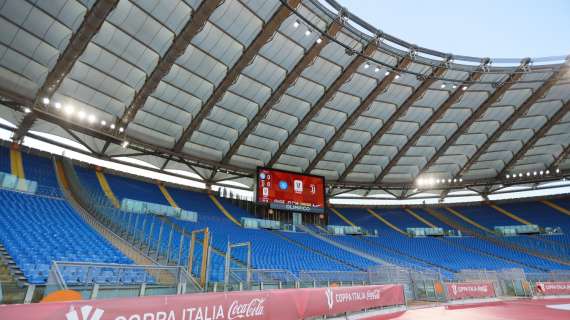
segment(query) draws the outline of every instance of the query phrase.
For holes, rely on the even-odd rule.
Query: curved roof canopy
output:
[[[335,191],[371,195],[386,192],[399,196],[422,185],[441,190],[468,186],[478,190],[492,191],[493,186],[518,179],[552,179],[569,168],[570,114],[570,71],[566,57],[509,59],[498,59],[458,56],[421,48],[376,30],[331,0],[325,6],[317,0],[158,0],[60,0],[56,1],[0,0],[0,90],[3,98],[0,116],[15,125],[14,140],[47,132],[79,142],[93,155],[105,158],[128,157],[141,160],[163,170],[187,170],[209,182],[231,179],[252,186],[251,175],[259,165],[325,176]]]

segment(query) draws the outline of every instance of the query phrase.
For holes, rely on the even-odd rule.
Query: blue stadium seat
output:
[[[65,200],[37,195],[33,195],[10,191],[0,190],[0,241],[31,283],[39,284],[44,283],[47,279],[52,261],[98,262],[117,263],[133,263],[88,225],[79,217]]]

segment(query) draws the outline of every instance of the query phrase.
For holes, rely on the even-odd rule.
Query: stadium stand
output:
[[[94,231],[79,217],[65,200],[39,195],[32,195],[15,192],[0,190],[0,199],[3,204],[1,209],[0,220],[0,240],[8,252],[13,258],[30,283],[41,284],[47,280],[49,268],[53,261],[71,261],[121,263],[131,263],[131,261]],[[104,280],[107,275],[102,274],[100,279],[96,274],[93,279],[84,278],[85,274],[76,274],[71,271],[65,277],[77,276],[80,281]]]
[[[421,208],[386,209],[334,208],[330,211],[330,225],[360,225],[372,233],[377,232],[379,236],[333,236],[320,226],[309,226],[309,233],[244,229],[233,221],[252,216],[234,200],[169,186],[163,187],[134,178],[104,173],[109,189],[119,201],[126,198],[168,205],[173,201],[183,209],[198,212],[198,223],[149,214],[140,217],[141,222],[136,227],[144,234],[142,244],[158,238],[158,226],[162,223],[172,229],[172,243],[168,249],[168,237],[162,237],[157,245],[161,252],[170,251],[162,262],[188,265],[189,244],[180,242],[181,235],[205,228],[211,230],[213,253],[211,257],[210,281],[219,282],[224,280],[224,255],[228,243],[252,242],[252,266],[257,269],[283,269],[298,275],[301,271],[353,271],[364,270],[380,263],[366,258],[363,253],[380,259],[387,264],[422,270],[436,269],[446,276],[467,268],[493,269],[521,268],[529,272],[568,269],[567,265],[560,264],[538,256],[515,250],[472,236],[437,238],[413,238],[403,234],[407,228],[436,226],[446,229],[453,228]],[[62,196],[33,195],[3,190],[1,196],[5,205],[2,217],[2,242],[24,273],[30,283],[45,283],[50,262],[58,260],[117,263],[133,263],[84,223]],[[546,225],[568,227],[565,214],[540,202],[500,204],[502,209],[514,212],[522,219],[538,223],[542,228]],[[497,238],[504,242],[511,242],[543,253],[568,259],[570,252],[566,235],[513,236]],[[493,208],[482,205],[449,208],[490,230],[497,225],[513,225],[519,222]],[[35,178],[44,185],[59,190],[51,160],[30,154],[24,154],[24,166],[41,170],[27,170],[29,178]],[[78,269],[68,269],[64,275],[69,281],[78,283],[89,281],[135,283],[147,276],[143,273],[124,274],[120,277],[108,270],[87,277]],[[76,166],[75,170],[81,181],[91,192],[106,200],[106,207],[114,207],[106,196],[94,169]],[[484,231],[458,217],[448,209],[437,208],[449,219],[472,231]],[[202,254],[201,244],[197,243],[193,258],[192,274],[198,275]],[[242,268],[246,260],[245,250],[236,250],[233,255],[232,268]],[[116,224],[133,225],[129,215],[122,213],[113,218]],[[555,204],[565,208],[567,201],[555,200]],[[328,242],[314,236],[313,231],[327,238]],[[7,148],[2,148],[3,159],[8,158]],[[4,170],[10,168],[3,160]],[[173,199],[168,201],[164,191]],[[275,255],[277,251],[288,254]],[[48,250],[39,250],[44,245]],[[146,251],[151,252],[153,244]]]

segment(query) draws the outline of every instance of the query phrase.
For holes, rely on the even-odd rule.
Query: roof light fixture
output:
[[[558,167],[556,170],[557,175],[559,172],[560,174],[560,170]]]
[[[465,91],[469,88],[467,86],[463,86],[462,89],[462,91]]]
[[[322,38],[318,37],[320,38],[317,38],[316,43],[318,44],[322,43]]]
[[[31,109],[29,107],[25,107],[24,110],[25,113],[31,113]]]
[[[509,179],[510,177],[510,175],[508,174],[506,174],[506,179]]]
[[[96,119],[95,115],[92,114],[88,116],[88,121],[89,123],[93,123],[97,120]]]
[[[61,109],[62,106],[60,102],[56,102],[54,105],[55,108],[57,109]]]
[[[50,99],[48,97],[44,97],[42,100],[43,104],[47,105],[48,103],[49,105]]]
[[[83,120],[86,116],[85,112],[82,110],[81,109],[78,113],[78,116],[79,120]]]
[[[545,172],[547,175],[551,173],[549,172],[551,171],[547,170]]]
[[[293,27],[296,28],[298,28],[300,24],[299,20],[295,20],[294,24],[293,22]]]
[[[400,74],[396,74],[395,79],[399,79],[400,78]]]
[[[442,84],[441,85],[442,90],[443,89],[446,88],[446,84],[444,83]]]
[[[123,127],[119,127],[119,132],[122,132],[120,133],[124,132],[124,128]]]
[[[72,105],[66,105],[64,109],[64,112],[68,115],[70,116],[71,115],[74,113],[74,109]]]
[[[370,66],[370,65],[367,61],[364,65],[364,69],[368,69]]]
[[[115,129],[115,124],[113,123],[111,123],[110,127],[111,129]]]
[[[127,148],[129,144],[129,142],[125,140],[126,141],[123,141],[121,145],[123,148]]]
[[[101,125],[104,126],[107,124],[105,120],[101,120]]]
[[[390,75],[390,71],[388,69],[385,73],[385,77],[386,76]]]
[[[455,84],[453,84],[452,87],[453,89],[457,89],[458,86]]]
[[[380,71],[380,69],[377,65],[374,69],[375,74],[376,73]]]
[[[307,29],[305,32],[305,36],[310,36],[312,32],[310,29]]]
[[[540,170],[539,174],[542,175],[544,174],[544,171],[542,170]]]

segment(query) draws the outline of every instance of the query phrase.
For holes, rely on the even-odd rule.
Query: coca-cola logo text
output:
[[[228,310],[228,317],[227,315],[228,320],[238,319],[245,318],[251,318],[259,316],[263,316],[264,312],[264,306],[265,298],[253,298],[250,302],[241,304],[236,300],[233,301]]]

